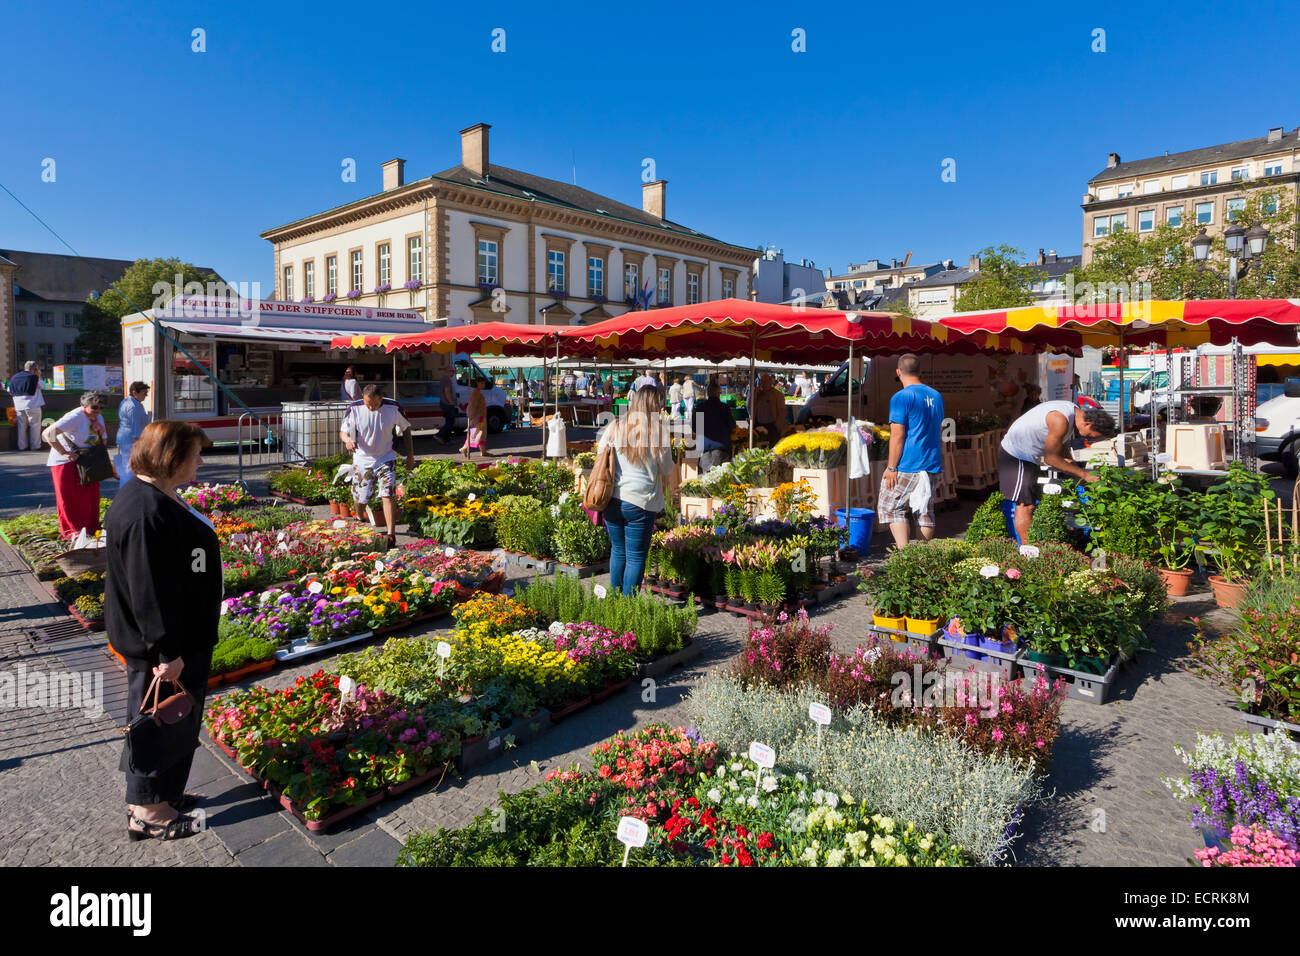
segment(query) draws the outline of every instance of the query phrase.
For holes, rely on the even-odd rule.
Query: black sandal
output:
[[[387,546],[388,550],[394,550],[397,546],[396,534],[388,534],[387,537]]]
[[[165,824],[148,823],[137,818],[128,811],[128,837],[133,842],[149,839],[161,839],[165,840],[180,839],[191,836],[199,832],[198,821],[191,817],[182,815]],[[141,830],[132,829],[132,823],[141,826]]]
[[[179,800],[171,803],[170,805],[179,812],[184,813],[196,808],[201,799],[200,795],[193,793],[185,793]]]

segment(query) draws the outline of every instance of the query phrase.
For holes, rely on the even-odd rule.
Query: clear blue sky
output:
[[[0,52],[6,104],[0,179],[84,254],[128,259],[174,255],[272,289],[272,250],[259,231],[379,191],[381,161],[404,156],[408,181],[459,163],[459,128],[488,121],[493,162],[568,182],[576,159],[578,184],[639,206],[641,160],[651,156],[668,185],[669,217],[738,245],[772,244],[835,269],[870,258],[958,259],[992,243],[1077,254],[1081,244],[1080,196],[1111,150],[1129,159],[1263,135],[1270,126],[1300,124],[1292,60],[1300,25],[1287,3],[1236,4],[1219,12],[1185,4],[1101,3],[1075,5],[747,3],[724,13],[704,3],[656,4],[453,5],[224,3],[212,11],[170,3],[6,3]],[[57,253],[64,249],[7,196],[0,193],[0,246]],[[343,158],[357,160],[357,183],[340,181]],[[190,51],[194,27],[206,29],[207,53]],[[506,53],[491,52],[491,31],[506,29]],[[44,158],[56,159],[57,182],[41,182]],[[957,182],[941,182],[943,159],[956,160]],[[791,52],[795,28],[806,31],[807,53]],[[1091,52],[1095,28],[1105,29],[1106,52]]]

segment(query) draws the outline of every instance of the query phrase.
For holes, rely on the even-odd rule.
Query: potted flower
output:
[[[1170,596],[1186,596],[1193,571],[1189,567],[1195,548],[1193,513],[1189,500],[1183,492],[1179,478],[1168,476],[1154,486],[1152,494],[1153,501],[1151,530],[1159,557],[1158,568]]]
[[[326,303],[330,303],[334,302],[337,298],[337,293],[327,293],[321,300]]]
[[[1275,494],[1269,489],[1267,478],[1250,472],[1241,464],[1234,462],[1224,480],[1208,489],[1197,502],[1201,516],[1198,531],[1203,546],[1207,544],[1220,574],[1209,577],[1216,601],[1221,607],[1234,608],[1239,605],[1251,578],[1262,565],[1262,548],[1264,544],[1263,510]]]
[[[873,611],[873,622],[876,626],[902,632],[907,630],[906,611],[908,595],[899,575],[892,573],[887,566],[869,572],[858,588],[869,595]],[[905,642],[905,638],[900,634],[891,634],[891,639],[900,642]]]
[[[352,490],[350,483],[334,482],[327,487],[326,495],[329,502],[331,515],[338,516],[346,516],[345,509],[351,498]]]
[[[359,298],[361,294],[361,290],[357,289],[351,289],[346,294],[346,298],[351,301]]]
[[[962,586],[955,596],[951,606],[953,614],[948,633],[953,636],[960,635],[966,645],[1011,652],[1003,644],[1003,626],[1012,622],[1021,600],[1013,584],[1021,578],[1021,572],[1015,567],[1005,569],[993,564],[981,564],[976,575],[966,573],[960,576]],[[986,656],[966,651],[965,656],[983,660]],[[975,558],[970,562],[977,562],[983,559]]]

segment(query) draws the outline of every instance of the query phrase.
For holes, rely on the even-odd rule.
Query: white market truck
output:
[[[337,349],[330,344],[334,337],[416,333],[430,329],[420,312],[350,305],[243,300],[222,297],[178,296],[160,308],[122,317],[124,385],[139,381],[151,386],[146,407],[155,420],[164,418],[193,421],[215,442],[234,442],[250,435],[254,415],[273,431],[280,427],[282,406],[312,401],[341,402],[343,371],[352,365],[361,384],[384,384],[387,396],[396,399],[417,432],[443,426],[438,383],[448,361],[454,361],[458,378],[458,402],[465,405],[472,381],[484,379],[490,431],[499,431],[509,422],[510,406],[504,393],[468,355],[385,353],[378,349]],[[457,425],[465,424],[462,409]]]

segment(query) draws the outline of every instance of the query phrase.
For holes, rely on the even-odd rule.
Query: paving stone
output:
[[[324,856],[298,833],[290,829],[237,854],[235,858],[240,865],[249,866],[328,866]]]
[[[327,858],[328,862],[336,866],[371,866],[392,867],[401,849],[401,842],[382,830],[372,826],[363,835],[341,846],[330,853]]]

